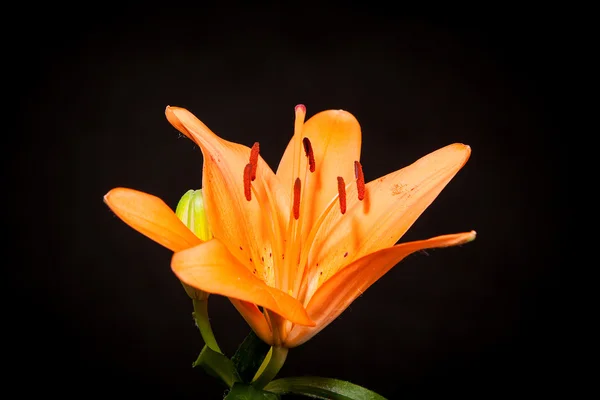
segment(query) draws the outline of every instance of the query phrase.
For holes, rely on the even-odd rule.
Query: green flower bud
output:
[[[176,215],[198,238],[204,241],[212,239],[212,235],[207,218],[204,205],[202,190],[188,190],[181,198],[176,208]],[[192,287],[182,282],[184,288],[189,297],[195,300],[206,300],[209,294],[201,290]]]
[[[181,221],[199,238],[204,241],[212,239],[212,236],[206,214],[203,197],[202,190],[188,190],[181,198],[176,208],[176,214]]]

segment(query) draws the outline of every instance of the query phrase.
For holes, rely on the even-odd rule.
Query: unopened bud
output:
[[[181,198],[176,208],[176,215],[198,238],[204,241],[208,241],[213,237],[210,229],[205,210],[202,189],[197,190],[188,190]],[[184,288],[189,297],[195,300],[206,300],[210,294],[192,287],[182,282]]]
[[[181,198],[176,208],[176,215],[197,237],[204,241],[212,240],[212,233],[211,233],[205,209],[202,191],[201,189],[198,190],[188,190]]]

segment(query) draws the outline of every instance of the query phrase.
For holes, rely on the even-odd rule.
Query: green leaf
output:
[[[222,354],[215,351],[206,345],[205,345],[197,359],[192,365],[194,367],[200,366],[210,375],[218,378],[229,387],[233,386],[235,382],[239,382],[240,380],[239,376],[232,361]]]
[[[281,398],[277,394],[271,393],[258,389],[257,389],[250,385],[243,383],[235,383],[232,388],[223,400],[278,400]]]
[[[386,400],[384,397],[363,387],[344,381],[330,378],[316,377],[293,377],[289,378],[284,378],[275,380],[269,383],[264,389],[271,392],[279,394],[299,394],[319,399],[332,400]]]
[[[238,373],[243,382],[250,383],[261,365],[270,348],[270,346],[264,342],[252,331],[249,334],[240,345],[231,360],[235,366]]]

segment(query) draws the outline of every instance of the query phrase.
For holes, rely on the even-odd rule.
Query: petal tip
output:
[[[128,189],[120,187],[118,187],[112,189],[103,196],[103,200],[105,204],[110,205],[111,201],[112,198],[128,190]]]
[[[176,118],[175,114],[174,113],[174,107],[169,105],[167,105],[165,109],[165,114],[170,123],[171,122],[171,118]]]
[[[294,318],[294,323],[296,323],[303,326],[310,327],[316,327],[317,323],[309,316],[305,309],[304,310],[304,311],[300,317],[298,318]]]
[[[356,120],[356,119],[353,114],[347,111],[342,109],[337,109],[339,110],[332,110],[333,113],[335,113],[335,117],[336,117],[342,120]]]
[[[318,120],[322,118],[331,122],[336,123],[340,123],[346,126],[355,125],[359,125],[358,121],[355,116],[351,113],[347,111],[340,109],[332,109],[323,111],[315,115],[310,119],[317,117]]]
[[[311,318],[306,308],[302,307],[302,308],[299,314],[295,313],[294,318],[294,322],[300,325],[308,327],[316,327],[317,323]]]
[[[476,239],[477,233],[475,230],[471,230],[470,232],[461,234],[460,236],[461,236],[457,243],[459,245],[470,243]]]
[[[455,154],[459,155],[459,158],[463,160],[462,164],[463,166],[470,157],[471,153],[471,147],[468,145],[461,143],[455,143],[449,146],[449,147],[453,149],[456,153]]]
[[[469,153],[471,152],[471,148],[469,145],[461,143],[456,143],[452,146],[457,150],[464,151],[464,152]]]
[[[182,122],[179,116],[177,115],[178,111],[187,111],[187,110],[177,107],[170,106],[168,105],[165,110],[165,115],[169,123],[179,131],[187,137],[193,140],[191,135],[187,128]]]
[[[171,120],[172,118],[176,118],[175,117],[173,110],[173,107],[169,105],[167,105],[165,109],[165,114],[168,120],[172,123]]]

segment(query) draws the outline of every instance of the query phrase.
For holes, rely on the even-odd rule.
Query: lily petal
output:
[[[191,286],[209,293],[222,295],[231,298],[253,303],[268,309],[297,324],[311,326],[315,325],[300,302],[287,294],[275,288],[266,285],[263,280],[258,278],[236,259],[222,242],[217,239],[213,239],[194,247],[174,254],[171,265],[173,270],[181,281]]]
[[[317,264],[321,266],[321,282],[326,280],[345,265],[369,253],[394,245],[433,201],[466,162],[471,152],[470,147],[462,144],[452,144],[429,154],[423,157],[409,166],[368,183],[365,190],[366,195],[363,201],[357,200],[357,190],[354,185],[347,192],[347,211],[345,215],[331,211],[314,241],[321,244],[313,248],[309,258],[309,262],[314,275]]]
[[[104,201],[117,216],[134,229],[163,246],[175,252],[189,248],[202,243],[179,219],[173,211],[158,197],[142,192],[126,188],[114,188],[104,196]]]
[[[410,254],[423,249],[445,247],[464,244],[474,240],[476,236],[475,230],[470,232],[446,235],[431,238],[427,240],[408,242],[374,252],[363,257],[344,268],[328,280],[317,290],[307,306],[308,315],[317,323],[317,328],[311,328],[295,326],[286,340],[286,346],[292,347],[300,345],[311,338],[335,319],[359,296],[400,261]]]
[[[250,151],[248,147],[221,139],[192,114],[183,108],[167,107],[166,114],[168,121],[181,132],[195,141],[201,149],[204,157],[203,178],[203,191],[208,220],[214,236],[222,241],[236,258],[252,272],[256,267],[259,276],[268,282],[272,281],[274,272],[273,265],[269,261],[272,248],[279,246],[274,241],[283,240],[280,232],[284,229],[289,207],[289,196],[283,189],[270,167],[259,156],[256,179],[252,182],[253,192],[252,201],[247,201],[244,192],[244,168],[249,163]],[[259,261],[264,258],[264,262]]]
[[[232,298],[229,298],[231,302],[244,319],[261,340],[270,345],[273,345],[273,335],[264,315],[254,303],[247,302]]]
[[[305,122],[302,131],[302,137],[309,137],[312,146],[316,167],[314,173],[306,172],[308,168],[307,161],[300,137],[295,136],[289,143],[277,169],[277,176],[287,192],[291,193],[295,178],[299,177],[302,181],[302,188],[304,199],[300,206],[300,210],[303,220],[303,231],[306,236],[316,220],[329,203],[338,194],[337,181],[338,176],[343,177],[346,183],[354,181],[354,161],[358,161],[360,157],[361,141],[361,128],[355,117],[348,112],[341,110],[326,110],[315,115]],[[294,163],[299,153],[300,163],[298,176],[293,176]]]

